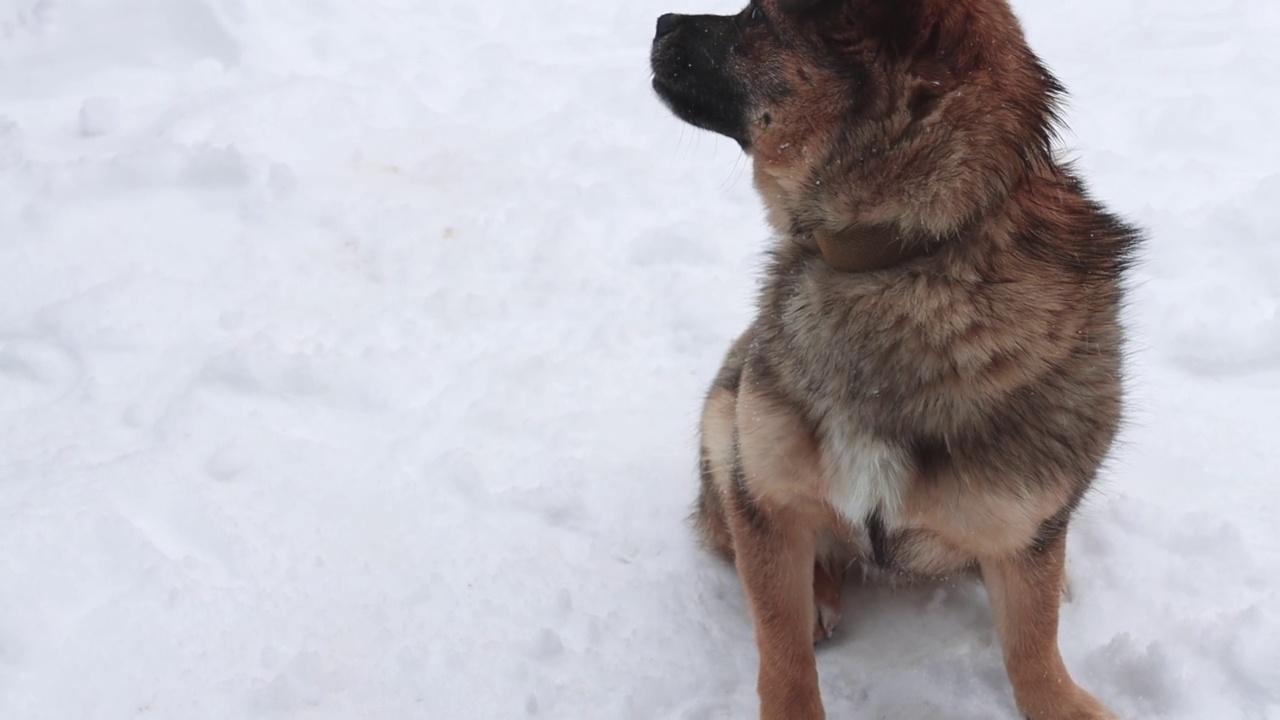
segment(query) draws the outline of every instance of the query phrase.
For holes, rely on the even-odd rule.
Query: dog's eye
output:
[[[757,5],[752,5],[749,12],[748,17],[749,22],[753,23],[757,23],[765,19],[765,14],[762,8]]]

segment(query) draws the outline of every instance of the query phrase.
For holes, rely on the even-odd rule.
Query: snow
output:
[[[755,647],[734,572],[698,549],[683,521],[694,491],[694,431],[702,393],[730,339],[745,325],[767,235],[745,162],[733,143],[680,126],[648,90],[647,48],[658,13],[737,10],[720,1],[283,0],[0,0],[0,718],[747,718],[754,710]],[[1277,140],[1280,8],[1273,0],[1082,0],[1072,3],[1016,2],[1035,46],[1073,91],[1067,146],[1101,198],[1151,231],[1132,302],[1134,413],[1113,463],[1074,528],[1061,644],[1077,678],[1126,718],[1280,719],[1280,448],[1280,144]],[[841,630],[818,654],[831,717],[1015,718],[982,588],[964,579],[912,589],[851,589]]]

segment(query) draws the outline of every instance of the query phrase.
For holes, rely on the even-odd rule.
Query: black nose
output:
[[[681,17],[680,15],[668,13],[660,16],[657,21],[656,32],[656,37],[662,37],[675,29]]]

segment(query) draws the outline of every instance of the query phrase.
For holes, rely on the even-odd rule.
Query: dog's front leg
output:
[[[820,720],[825,717],[820,697],[816,661],[813,649],[816,617],[814,583],[815,539],[814,509],[807,490],[817,481],[816,447],[799,419],[746,382],[741,392],[737,410],[738,450],[727,501],[737,569],[748,599],[754,622],[760,662],[758,686],[763,720]]]
[[[1114,716],[1094,698],[1075,684],[1064,665],[1058,646],[1058,621],[1065,576],[1065,531],[1041,547],[1031,548],[1007,558],[981,560],[981,568],[997,630],[1003,648],[1006,667],[1019,709],[1031,720],[1116,720]]]
[[[814,541],[812,535],[786,509],[771,512],[758,507],[746,513],[758,513],[754,520],[736,513],[734,532],[737,568],[749,602],[754,622],[760,662],[758,682],[762,719],[767,720],[818,720],[824,717],[818,686],[818,677],[814,649],[815,606],[813,589]]]

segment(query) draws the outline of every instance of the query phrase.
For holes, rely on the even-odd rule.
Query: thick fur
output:
[[[1139,235],[1089,198],[1077,177],[1053,153],[1059,85],[1030,50],[1006,0],[760,0],[736,16],[663,16],[653,50],[654,88],[677,116],[737,140],[754,161],[754,179],[779,238],[764,276],[757,317],[730,350],[707,398],[701,429],[701,487],[694,518],[707,545],[736,562],[753,611],[761,657],[759,685],[763,718],[822,718],[811,641],[828,635],[839,614],[839,584],[851,563],[908,576],[937,576],[977,567],[986,581],[1017,704],[1033,720],[1111,718],[1109,713],[1070,679],[1057,650],[1057,619],[1067,527],[1113,441],[1122,412],[1122,280]],[[874,272],[840,272],[823,260],[814,235],[888,224],[904,241],[935,249]]]

